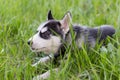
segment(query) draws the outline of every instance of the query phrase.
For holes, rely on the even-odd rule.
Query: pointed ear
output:
[[[69,26],[72,19],[71,14],[70,12],[67,12],[64,16],[62,20],[60,21],[61,23],[61,27],[64,31],[65,35],[69,30]]]
[[[48,15],[48,20],[50,20],[54,19],[52,15],[51,10],[49,10]]]

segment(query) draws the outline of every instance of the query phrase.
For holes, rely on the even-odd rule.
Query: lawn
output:
[[[107,43],[106,46],[100,47],[99,43],[93,50],[92,48],[89,52],[86,48],[83,47],[82,50],[74,49],[74,51],[69,50],[68,53],[68,58],[66,61],[62,61],[61,65],[58,67],[60,67],[60,71],[56,74],[51,71],[51,75],[49,79],[50,80],[120,80],[120,0],[62,0],[9,0],[0,0],[0,80],[32,80],[33,77],[42,73],[57,66],[57,65],[50,62],[51,63],[45,64],[46,65],[41,64],[37,67],[32,67],[31,64],[37,61],[40,57],[45,55],[38,55],[30,50],[28,45],[27,44],[28,39],[35,33],[37,28],[40,24],[41,23],[47,20],[47,13],[50,9],[56,19],[61,19],[66,12],[69,11],[72,13],[72,22],[75,23],[88,26],[93,27],[105,24],[109,24],[114,26],[116,33],[113,39],[107,39]]]

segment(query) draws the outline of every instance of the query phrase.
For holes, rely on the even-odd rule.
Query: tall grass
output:
[[[50,63],[46,65],[40,65],[36,68],[31,67],[32,62],[37,58],[35,53],[31,52],[27,44],[27,39],[28,41],[29,37],[33,35],[40,23],[45,21],[47,18],[47,14],[48,10],[52,10],[53,14],[54,15],[56,19],[61,19],[66,12],[69,11],[72,13],[72,21],[76,23],[93,27],[98,25],[107,24],[113,25],[116,30],[116,34],[114,35],[114,39],[110,40],[108,38],[107,43],[107,45],[101,48],[98,44],[95,48],[88,51],[83,47],[80,51],[76,48],[75,47],[74,51],[68,50],[68,59],[64,62],[63,60],[61,64],[59,73],[57,74],[52,73],[51,77],[48,79],[53,80],[119,80],[120,78],[120,34],[120,25],[120,0],[63,0],[65,1],[57,0],[5,0],[0,0],[0,52],[0,80],[31,80],[33,76],[35,76],[42,73],[49,69],[51,69],[58,65],[55,65]]]

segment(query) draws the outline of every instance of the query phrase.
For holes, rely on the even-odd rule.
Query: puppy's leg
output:
[[[49,55],[49,56],[44,57],[39,60],[39,61],[32,65],[32,67],[36,67],[38,64],[43,63],[43,64],[48,62],[52,59],[53,59],[54,56],[53,55]]]
[[[41,80],[48,79],[50,76],[50,70],[46,72],[33,78],[33,80]],[[53,72],[57,73],[58,72],[58,68],[56,68],[52,70]]]

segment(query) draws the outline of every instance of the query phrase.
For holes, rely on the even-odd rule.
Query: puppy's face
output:
[[[29,44],[32,50],[32,51],[37,52],[43,52],[47,54],[52,53],[58,52],[57,51],[58,49],[62,43],[61,42],[63,41],[61,41],[67,32],[68,32],[69,28],[69,24],[70,20],[69,21],[70,17],[70,13],[67,13],[62,20],[54,20],[52,16],[51,11],[49,11],[48,16],[48,20],[40,25],[37,30],[37,33],[28,40],[28,44]]]

